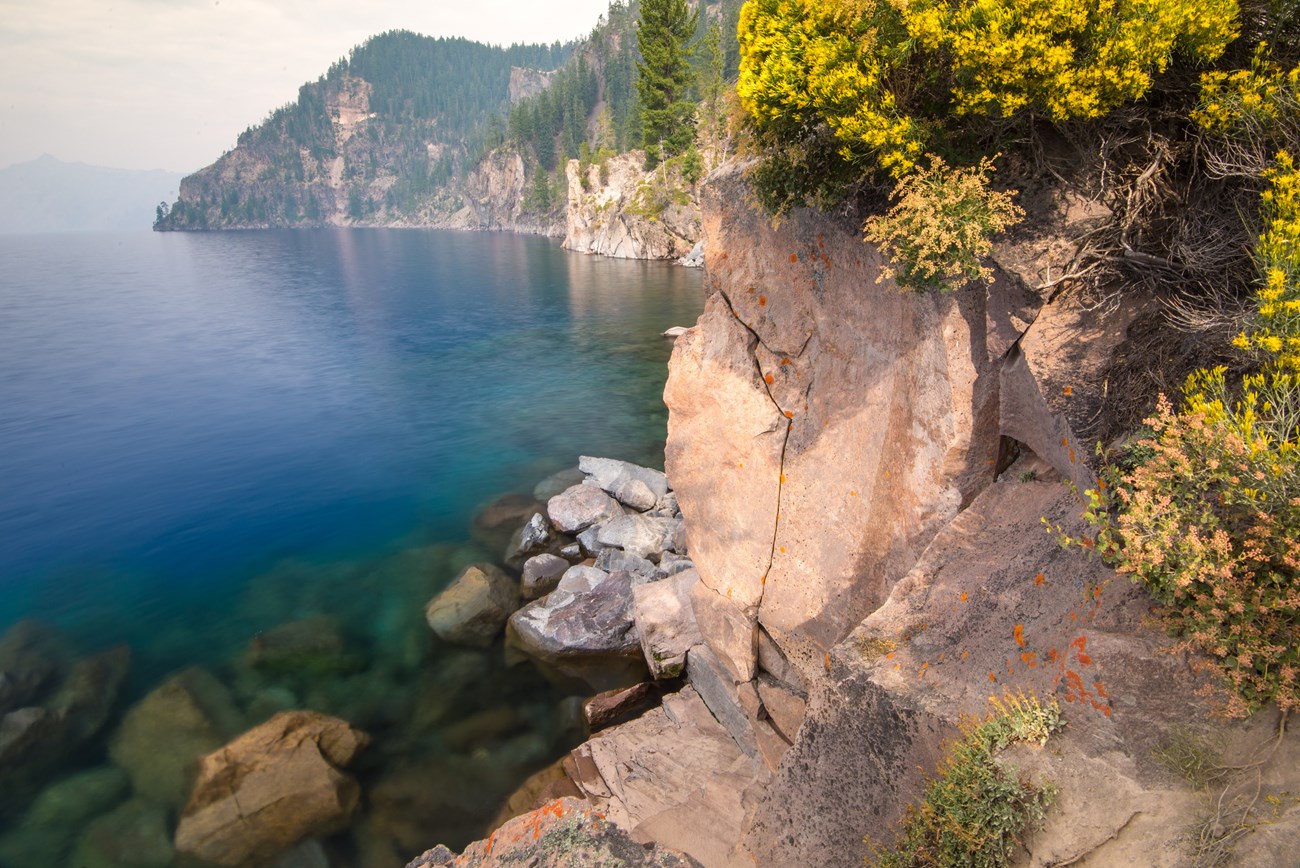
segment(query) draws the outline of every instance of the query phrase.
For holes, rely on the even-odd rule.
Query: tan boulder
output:
[[[283,712],[200,760],[198,778],[177,826],[174,842],[177,853],[220,866],[251,866],[266,862],[306,838],[334,833],[349,823],[360,802],[360,787],[354,779],[339,770],[352,762],[370,738],[337,718],[306,711]]]
[[[426,608],[426,619],[431,629],[444,641],[474,647],[488,647],[502,630],[508,618],[519,606],[521,600],[519,584],[498,567],[487,562],[470,565],[443,591],[429,602]]]

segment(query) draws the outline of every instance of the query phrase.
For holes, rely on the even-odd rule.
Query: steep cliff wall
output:
[[[644,171],[645,153],[633,150],[583,169],[578,161],[570,160],[566,168],[568,206],[564,249],[619,258],[642,259],[677,259],[687,255],[701,236],[699,205],[690,185],[676,167]]]
[[[463,182],[437,197],[431,207],[422,212],[419,224],[433,227],[485,231],[509,231],[558,237],[565,234],[565,204],[562,199],[551,207],[539,207],[530,203],[531,178],[525,161],[517,149],[505,147],[488,154],[468,175]]]

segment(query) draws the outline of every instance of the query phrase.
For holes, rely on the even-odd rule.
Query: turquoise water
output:
[[[555,710],[559,698],[527,670],[505,670],[498,649],[481,654],[436,646],[422,623],[422,604],[468,561],[500,558],[500,533],[470,533],[473,516],[503,492],[527,492],[547,474],[574,465],[579,454],[608,455],[661,466],[666,417],[661,398],[670,344],[658,335],[668,326],[693,323],[703,303],[699,273],[661,264],[621,262],[563,253],[553,241],[515,236],[404,230],[0,237],[0,631],[26,617],[54,626],[68,655],[88,655],[122,642],[133,651],[128,684],[103,732],[49,778],[106,763],[108,738],[125,708],[183,666],[201,664],[226,685],[245,724],[280,707],[309,707],[350,718],[376,735],[362,784],[388,780],[397,764],[451,763],[464,786],[494,796],[555,753],[571,735]],[[333,663],[268,674],[247,664],[250,642],[285,623],[322,624],[341,650]],[[497,742],[445,735],[452,722],[503,706],[527,711]],[[430,695],[464,702],[417,732],[410,722]],[[467,837],[488,808],[480,806],[443,837]],[[330,844],[359,865],[363,848],[356,835]],[[5,807],[12,839],[24,805]],[[0,864],[19,864],[0,837]]]

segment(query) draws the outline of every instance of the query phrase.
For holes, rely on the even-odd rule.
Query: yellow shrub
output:
[[[749,0],[742,10],[739,29],[741,60],[738,90],[741,103],[759,128],[792,139],[809,126],[824,122],[843,144],[842,157],[854,163],[867,156],[896,179],[910,172],[949,113],[1005,117],[1025,109],[1037,109],[1058,120],[1096,117],[1145,94],[1176,51],[1198,62],[1216,59],[1238,31],[1237,0]]]
[[[1256,250],[1263,280],[1256,294],[1257,312],[1254,330],[1237,338],[1235,342],[1240,347],[1261,349],[1276,357],[1278,364],[1286,370],[1300,371],[1300,172],[1291,156],[1285,151],[1278,153],[1275,167],[1264,175],[1271,185],[1262,195],[1264,226]]]
[[[1026,108],[1039,108],[1056,120],[1098,117],[1129,101],[1142,97],[1151,86],[1153,75],[1164,71],[1175,51],[1202,63],[1216,59],[1237,33],[1237,0],[974,0],[897,0],[907,29],[923,48],[946,57],[954,78],[952,93],[957,113],[1007,116]]]
[[[1285,123],[1295,124],[1297,108],[1300,104],[1300,65],[1289,71],[1269,59],[1269,45],[1262,42],[1257,48],[1249,69],[1205,72],[1200,79],[1199,105],[1191,114],[1192,119],[1205,131],[1217,136],[1230,137],[1244,133],[1269,134]]]

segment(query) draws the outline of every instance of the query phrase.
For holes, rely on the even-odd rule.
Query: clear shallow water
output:
[[[0,237],[0,629],[31,616],[58,625],[82,654],[124,641],[133,647],[132,695],[139,697],[167,673],[192,662],[229,674],[256,632],[296,619],[329,615],[369,665],[410,672],[437,666],[448,649],[411,650],[422,602],[462,564],[487,554],[470,543],[469,525],[477,510],[503,492],[528,490],[546,474],[573,465],[581,452],[660,465],[666,418],[661,396],[670,344],[658,335],[667,326],[693,323],[703,302],[698,272],[657,264],[619,262],[565,253],[552,241],[514,236],[416,231],[334,231]],[[300,706],[317,685],[290,684]],[[259,686],[235,691],[246,712]]]

